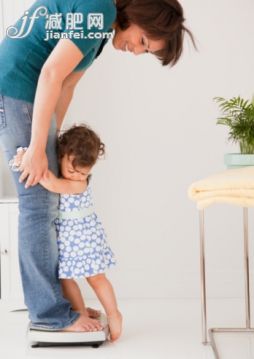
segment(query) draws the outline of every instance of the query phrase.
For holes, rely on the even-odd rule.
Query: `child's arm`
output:
[[[41,185],[49,191],[61,194],[74,194],[81,193],[85,191],[87,187],[87,180],[83,181],[76,181],[59,178],[57,178],[49,169],[44,176],[43,176],[39,182]],[[24,154],[25,154],[26,150],[26,148],[20,148],[17,150],[17,154],[13,157],[11,166],[14,166],[15,170],[19,168],[21,162]]]
[[[49,170],[48,170],[46,175],[41,179],[39,183],[45,188],[50,191],[53,192],[61,194],[76,194],[81,193],[85,191],[87,187],[87,181],[77,181],[69,180],[62,178],[58,178]]]

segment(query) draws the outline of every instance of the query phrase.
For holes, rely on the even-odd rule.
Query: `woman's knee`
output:
[[[36,186],[25,189],[18,190],[18,197],[20,213],[24,213],[29,212],[31,216],[35,215],[36,216],[40,215],[41,217],[50,218],[57,217],[59,200],[59,195],[48,191],[41,186],[37,184]]]

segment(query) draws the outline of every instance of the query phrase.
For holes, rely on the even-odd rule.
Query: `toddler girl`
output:
[[[74,310],[94,318],[99,316],[98,312],[86,307],[79,288],[74,278],[85,278],[93,289],[105,310],[108,320],[111,341],[118,339],[121,333],[122,317],[118,309],[115,295],[111,284],[105,274],[105,270],[116,264],[114,255],[107,242],[105,232],[99,219],[94,211],[91,194],[91,171],[98,158],[104,154],[104,146],[97,134],[86,125],[79,125],[71,128],[58,137],[57,144],[57,149],[61,178],[57,178],[50,170],[39,183],[48,190],[60,194],[59,214],[56,220],[57,240],[59,252],[59,275],[64,295],[71,303]],[[25,149],[20,149],[14,163],[21,162]]]

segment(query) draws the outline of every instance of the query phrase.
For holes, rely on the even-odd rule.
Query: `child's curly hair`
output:
[[[96,162],[99,157],[105,155],[105,145],[101,141],[98,135],[90,128],[84,124],[81,124],[73,126],[58,137],[57,142],[57,151],[58,161],[60,165],[62,159],[65,155],[74,157],[72,163],[73,167],[92,167]]]

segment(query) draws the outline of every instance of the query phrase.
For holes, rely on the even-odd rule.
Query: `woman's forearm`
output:
[[[60,130],[62,123],[65,117],[66,113],[68,109],[73,96],[74,91],[74,87],[64,86],[63,85],[61,93],[58,99],[55,110],[56,117],[57,129]]]
[[[57,103],[55,111],[56,115],[57,128],[59,131],[63,122],[73,96],[74,90],[77,84],[85,72],[83,69],[82,71],[72,72],[66,77],[63,83],[63,84],[60,96]]]
[[[46,147],[49,129],[53,113],[54,113],[57,102],[61,92],[62,86],[62,81],[56,76],[48,71],[44,71],[42,70],[39,78],[36,93],[34,104],[33,115],[32,127],[31,140],[30,145],[33,147],[44,151]]]

